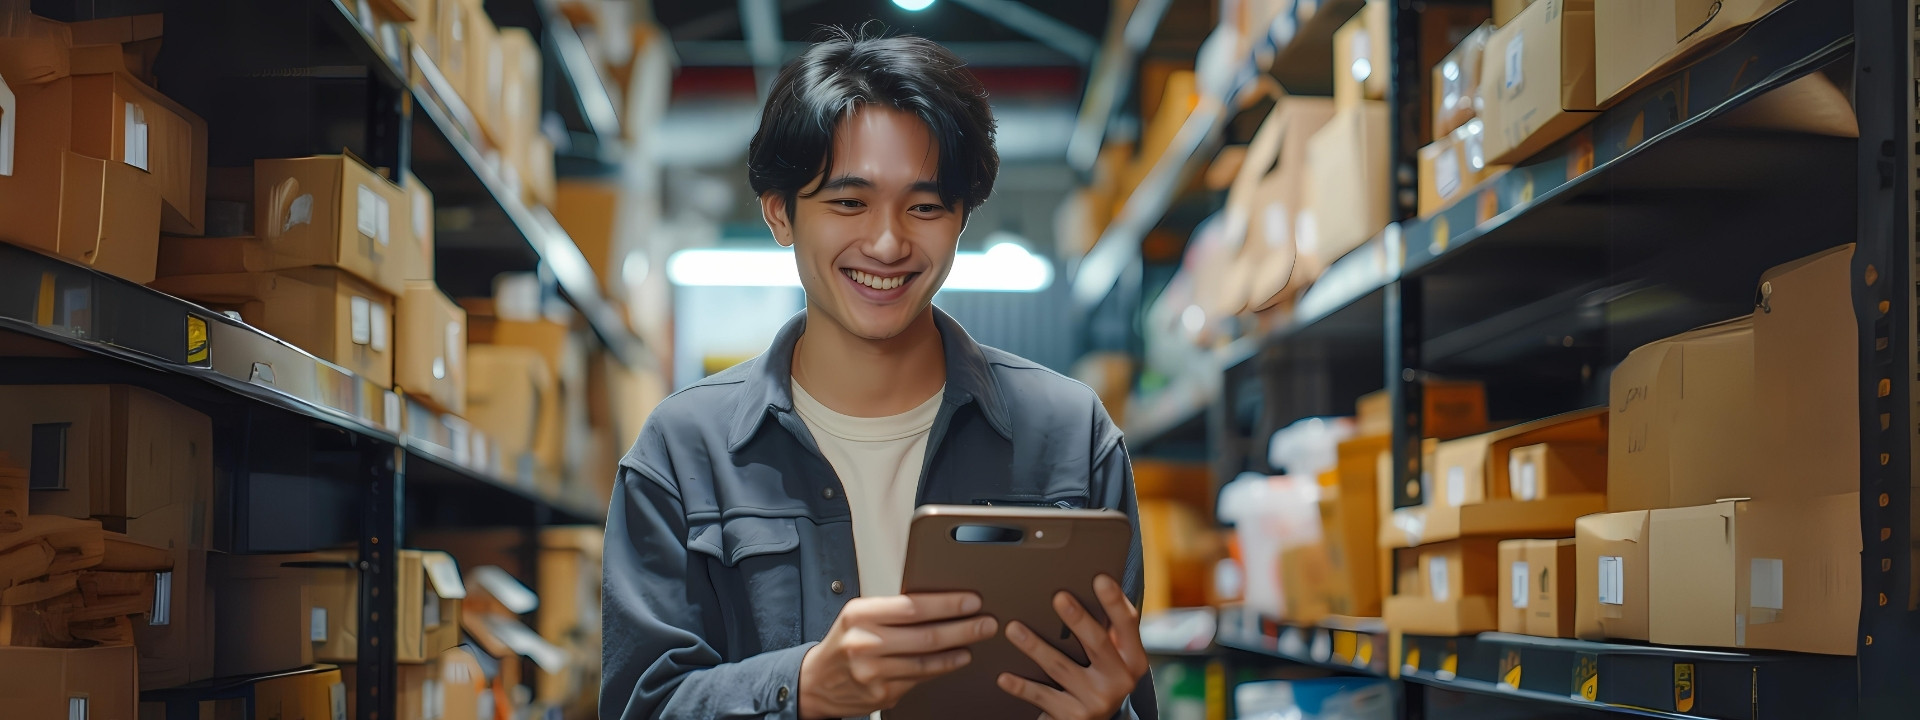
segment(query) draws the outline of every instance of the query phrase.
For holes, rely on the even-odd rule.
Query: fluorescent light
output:
[[[934,0],[894,0],[894,3],[901,8],[910,11],[920,11],[925,9],[933,4]]]
[[[800,287],[800,282],[792,251],[785,249],[722,249],[705,248],[676,251],[668,260],[668,277],[677,286],[732,287]],[[1054,270],[1048,259],[1033,254],[1015,242],[1001,241],[992,245],[984,252],[958,252],[947,280],[941,289],[946,291],[1035,292],[1050,286]]]

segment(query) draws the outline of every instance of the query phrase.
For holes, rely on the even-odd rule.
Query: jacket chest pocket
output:
[[[800,538],[795,518],[743,516],[690,525],[687,548],[706,559],[710,579],[721,604],[719,618],[728,639],[725,652],[730,662],[768,651],[795,646],[801,643],[802,596]]]

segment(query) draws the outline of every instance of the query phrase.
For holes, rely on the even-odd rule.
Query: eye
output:
[[[923,214],[934,214],[942,212],[946,209],[941,205],[929,203],[923,203],[910,208],[911,212]]]
[[[857,199],[845,198],[828,201],[830,204],[849,209],[856,209],[865,207],[865,203]]]

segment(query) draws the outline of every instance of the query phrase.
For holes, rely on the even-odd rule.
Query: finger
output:
[[[880,653],[884,655],[917,655],[965,647],[992,637],[998,631],[998,625],[994,618],[987,616],[977,616],[964,619],[909,625],[883,626],[872,630],[881,640]]]
[[[903,681],[918,682],[958,670],[971,662],[971,653],[966,648],[933,653],[887,657],[878,659],[880,675],[890,681]]]
[[[996,680],[1000,689],[1033,705],[1044,712],[1044,717],[1053,718],[1072,718],[1081,716],[1079,703],[1068,694],[1036,682],[1007,673],[1001,673]]]
[[[1149,662],[1139,634],[1139,614],[1118,583],[1103,573],[1095,579],[1095,591],[1109,619],[1109,634],[1118,653],[1129,671],[1136,680],[1149,670]]]
[[[947,592],[943,593],[919,593],[872,599],[863,610],[867,619],[883,625],[910,625],[966,617],[978,613],[981,607],[981,600],[978,594],[970,592]]]
[[[1085,651],[1091,665],[1097,668],[1115,668],[1125,666],[1106,630],[1079,602],[1071,593],[1061,591],[1054,596],[1054,609],[1071,630]]]
[[[1077,696],[1085,695],[1093,691],[1092,671],[1080,665],[1038,636],[1022,623],[1015,621],[1008,624],[1006,634],[1009,641],[1024,654],[1035,662],[1046,674],[1067,692]]]

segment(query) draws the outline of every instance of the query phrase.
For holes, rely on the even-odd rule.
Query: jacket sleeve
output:
[[[1099,508],[1119,510],[1126,514],[1133,527],[1128,557],[1122,585],[1128,598],[1139,608],[1143,595],[1143,558],[1139,516],[1130,459],[1120,432],[1102,407],[1096,406],[1095,429],[1096,446],[1091,483],[1095,502]],[[1116,717],[1127,720],[1158,720],[1157,700],[1151,673],[1142,678]]]
[[[736,662],[723,662],[724,622],[703,561],[688,553],[686,513],[671,470],[651,467],[645,445],[650,441],[661,443],[657,430],[643,433],[639,446],[622,464],[606,525],[603,573],[603,670],[598,715],[609,720],[762,718],[796,720],[800,663],[811,643],[752,656]]]

